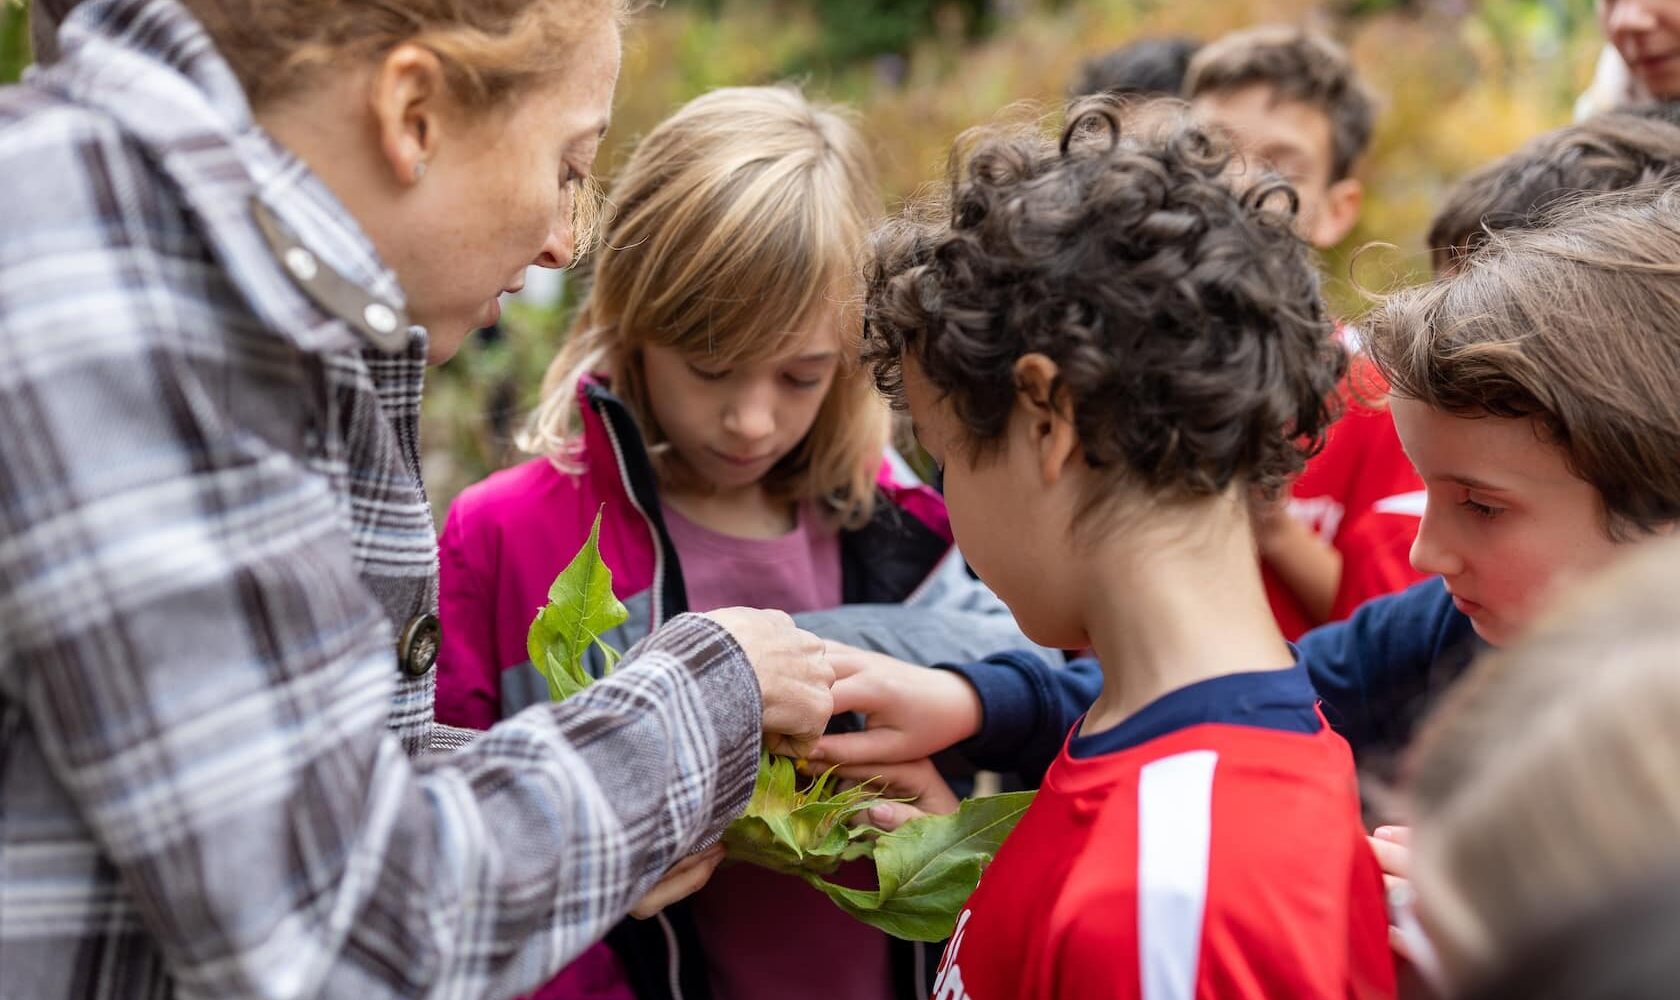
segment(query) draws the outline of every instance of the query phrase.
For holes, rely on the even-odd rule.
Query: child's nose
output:
[[[1427,507],[1409,554],[1411,564],[1419,573],[1451,577],[1463,571],[1463,562],[1442,534],[1441,526]]]
[[[754,441],[767,437],[773,432],[775,424],[773,408],[760,392],[748,391],[732,401],[725,414],[724,425],[729,434],[744,441]]]

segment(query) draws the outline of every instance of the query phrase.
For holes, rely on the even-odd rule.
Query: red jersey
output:
[[[1409,553],[1422,513],[1423,483],[1402,448],[1389,410],[1383,400],[1388,388],[1369,360],[1355,353],[1340,391],[1344,408],[1343,416],[1329,428],[1323,450],[1313,458],[1290,488],[1289,513],[1312,528],[1321,540],[1335,547],[1342,556],[1342,573],[1329,620],[1343,619],[1365,601],[1404,589],[1424,577],[1410,566]],[[1269,566],[1262,569],[1268,597],[1281,631],[1291,642],[1317,624]]]
[[[1351,751],[1318,715],[1304,668],[1221,677],[1173,692],[1108,733],[1070,739],[1020,823],[1004,844],[961,915],[942,963],[934,1000],[1027,1000],[1033,998],[1192,1000],[1392,998],[1396,992],[1381,874],[1362,830]],[[1080,743],[1117,740],[1122,748],[1080,757]],[[1230,722],[1256,712],[1290,719],[1283,729],[1267,718]]]

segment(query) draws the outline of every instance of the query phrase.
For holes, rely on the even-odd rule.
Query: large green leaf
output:
[[[827,894],[836,904],[862,922],[900,938],[935,942],[949,936],[963,904],[975,890],[982,871],[1032,801],[1032,791],[969,799],[952,815],[922,817],[876,838],[873,851],[879,887],[873,891],[846,888],[812,874],[806,880]]]
[[[611,572],[599,555],[599,536],[602,514],[598,511],[587,541],[550,587],[549,602],[537,615],[528,633],[528,651],[532,664],[545,677],[552,701],[564,700],[593,682],[584,665],[584,658],[591,644],[601,648],[609,673],[619,653],[600,639],[602,635],[628,619],[628,611],[613,593]]]
[[[839,789],[828,772],[807,781],[788,758],[762,754],[754,792],[746,813],[727,828],[723,838],[729,857],[805,879],[859,920],[898,937],[935,942],[949,935],[961,908],[978,883],[980,873],[1030,801],[1031,792],[968,800],[953,815],[923,817],[889,833],[857,823],[858,815],[884,798],[874,782]],[[600,636],[626,621],[628,612],[612,593],[612,574],[599,555],[600,512],[586,543],[550,588],[549,601],[532,622],[527,641],[531,662],[545,678],[552,701],[562,701],[594,683],[582,662],[591,644],[602,650],[609,669],[619,656]],[[878,889],[859,890],[836,885],[824,879],[843,862],[869,857],[876,862]]]

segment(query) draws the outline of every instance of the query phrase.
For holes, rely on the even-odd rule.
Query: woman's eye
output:
[[[799,389],[813,389],[821,385],[822,381],[821,377],[811,378],[805,378],[789,374],[785,376],[787,383],[794,388]]]
[[[710,371],[689,363],[687,366],[690,372],[696,377],[704,381],[719,381],[725,378],[730,374],[730,370],[714,371]]]

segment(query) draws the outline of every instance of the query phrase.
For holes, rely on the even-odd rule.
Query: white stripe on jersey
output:
[[[1213,779],[1218,753],[1211,750],[1197,750],[1160,759],[1142,767],[1139,780],[1138,898],[1139,964],[1143,1000],[1193,1000],[1196,990],[1208,874]]]
[[[1387,497],[1375,503],[1372,508],[1375,512],[1401,514],[1419,517],[1424,516],[1427,500],[1427,492],[1419,490]]]

